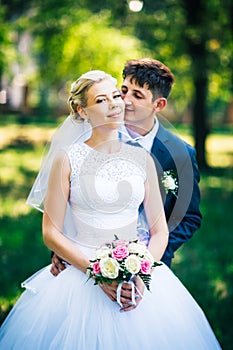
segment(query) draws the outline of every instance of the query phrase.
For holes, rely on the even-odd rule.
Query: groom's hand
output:
[[[54,253],[53,252],[52,259],[52,265],[50,271],[54,276],[57,276],[60,272],[66,268],[67,267],[63,264],[61,259]]]

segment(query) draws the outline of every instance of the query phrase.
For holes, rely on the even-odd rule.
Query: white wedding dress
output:
[[[51,275],[49,265],[24,282],[26,289],[10,313],[0,329],[0,350],[118,350],[122,349],[145,350],[211,350],[221,348],[203,312],[179,280],[165,264],[155,268],[152,277],[151,292],[145,290],[144,297],[137,308],[128,312],[120,312],[120,306],[109,299],[99,286],[94,285],[92,280],[88,280],[85,274],[72,266],[68,267],[56,277]],[[143,199],[146,174],[146,151],[122,143],[120,152],[111,155],[98,152],[82,143],[78,143],[67,149],[72,171],[70,180],[71,186],[69,208],[73,222],[73,229],[65,234],[91,258],[96,248],[106,241],[114,239],[114,233],[120,238],[134,239],[136,235],[138,208]]]

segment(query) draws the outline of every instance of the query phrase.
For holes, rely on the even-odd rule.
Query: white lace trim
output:
[[[107,154],[99,152],[91,148],[84,143],[78,143],[71,146],[68,151],[68,156],[70,160],[71,168],[71,180],[78,175],[93,175],[100,176],[105,179],[110,181],[117,182],[133,174],[141,176],[146,180],[146,151],[141,148],[136,147],[124,144],[123,143],[119,152],[111,154]]]

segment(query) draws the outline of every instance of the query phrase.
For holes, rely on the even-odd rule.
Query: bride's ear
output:
[[[87,114],[83,107],[79,106],[78,105],[77,110],[78,114],[80,115],[82,119],[87,120],[88,120]]]

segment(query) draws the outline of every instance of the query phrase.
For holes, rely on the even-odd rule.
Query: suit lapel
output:
[[[168,170],[170,165],[171,168],[171,162],[174,162],[173,161],[167,147],[169,143],[169,140],[168,135],[166,129],[161,126],[161,124],[159,124],[159,128],[156,136],[153,143],[152,147],[151,152],[154,157],[158,173],[162,173],[163,170]]]

